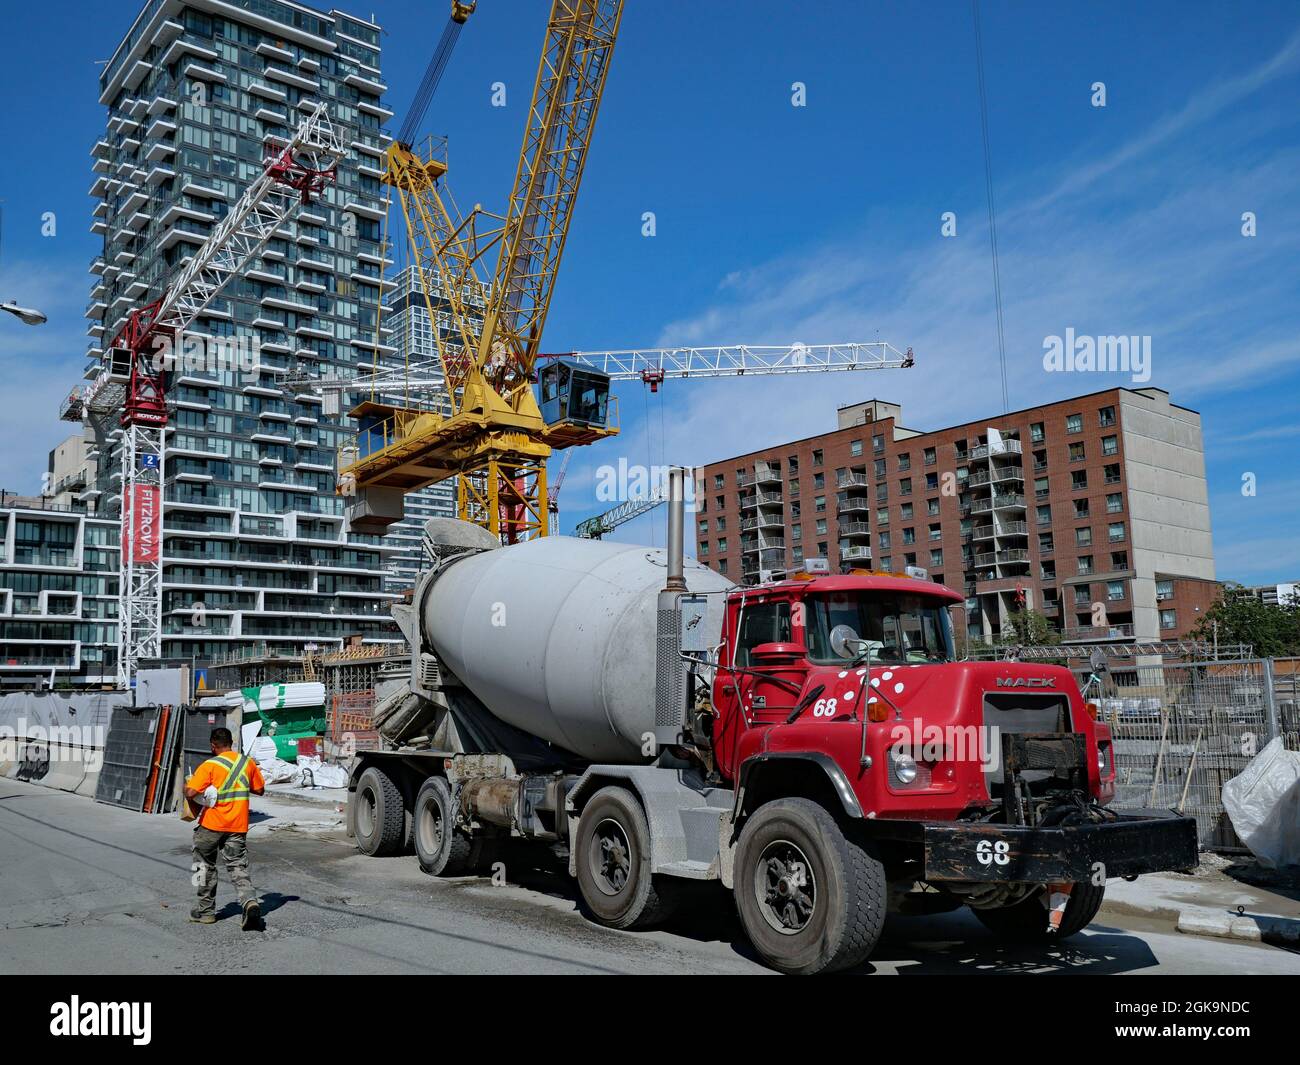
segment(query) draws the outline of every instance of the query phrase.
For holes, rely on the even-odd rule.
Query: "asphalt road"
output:
[[[413,857],[366,859],[331,821],[338,817],[327,807],[268,803],[248,842],[253,881],[265,901],[266,930],[241,932],[233,893],[222,874],[216,926],[190,924],[190,827],[175,817],[137,815],[42,787],[0,779],[0,972],[65,974],[222,972],[311,973],[764,973],[746,944],[727,898],[720,890],[703,896],[674,930],[623,934],[592,925],[579,914],[573,888],[566,875],[508,867],[508,883],[495,887],[490,879],[437,880],[421,874]],[[1086,934],[1048,951],[1005,946],[965,912],[940,917],[893,919],[864,974],[1033,972],[1134,973],[1300,973],[1300,954],[1266,946],[1189,937],[1140,919],[1094,924]]]

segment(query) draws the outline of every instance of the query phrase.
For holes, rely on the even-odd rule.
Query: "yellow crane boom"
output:
[[[477,207],[462,218],[445,187],[446,161],[431,151],[421,154],[400,140],[389,147],[384,181],[398,191],[410,243],[447,380],[450,412],[367,401],[351,411],[359,426],[357,444],[340,457],[340,493],[356,496],[350,510],[353,529],[379,532],[402,517],[404,493],[458,475],[460,517],[479,522],[508,542],[548,532],[545,465],[552,448],[583,444],[618,432],[609,415],[607,377],[548,363],[541,384],[549,415],[545,419],[533,389],[534,368],[622,14],[622,0],[553,0],[510,201],[505,216],[494,216]],[[450,336],[442,336],[432,301],[435,292],[447,299],[453,325]],[[485,258],[495,248],[498,259],[489,285],[482,276]]]

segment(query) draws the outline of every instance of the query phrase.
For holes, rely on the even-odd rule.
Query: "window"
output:
[[[817,490],[823,490],[825,487],[825,473],[818,473],[814,475],[814,488]]]
[[[818,512],[824,512],[826,509],[826,496],[817,496],[815,499],[815,510]]]
[[[916,542],[915,535],[915,527],[907,527],[902,530],[903,534],[903,538],[902,542],[906,545],[914,544]]]
[[[912,491],[912,480],[909,478],[903,478],[899,480],[900,494],[904,496],[910,495]]]
[[[1044,423],[1038,422],[1030,425],[1030,438],[1032,443],[1039,443],[1044,441],[1045,435]]]
[[[699,501],[698,513],[705,513],[707,510],[707,498],[701,498]]]
[[[1091,592],[1089,584],[1085,583],[1084,584],[1076,585],[1074,589],[1074,601],[1077,606],[1088,606],[1091,602]]]
[[[799,494],[799,478],[795,478],[789,481],[788,486],[790,495],[794,496]]]
[[[877,534],[877,546],[883,550],[889,550],[891,547],[891,535],[889,530],[881,531]]]
[[[1111,435],[1102,438],[1102,454],[1106,456],[1118,455],[1118,440],[1117,436]]]
[[[938,480],[938,474],[934,472],[926,473],[926,491],[929,492],[938,490],[939,485]]]
[[[715,490],[722,490],[725,486],[725,475],[721,474],[715,474],[713,478],[713,486]]]
[[[819,467],[823,465],[823,451],[820,449],[815,449],[812,453],[812,462],[814,467]]]
[[[797,473],[799,468],[799,461],[797,456],[790,456],[787,461],[789,473],[792,475]]]
[[[877,434],[872,436],[873,452],[880,455],[884,450],[884,436]]]
[[[942,549],[932,549],[929,556],[930,566],[939,566],[943,564],[943,553]]]
[[[910,470],[910,453],[904,452],[897,456],[899,471],[905,471]]]
[[[938,498],[932,498],[927,501],[927,513],[930,515],[938,515],[940,512],[940,504]]]
[[[1035,471],[1041,471],[1047,469],[1048,464],[1047,453],[1045,450],[1037,450],[1033,452],[1034,468]]]
[[[1083,442],[1077,442],[1069,444],[1069,458],[1070,462],[1078,462],[1085,461],[1086,457],[1085,446]]]
[[[1055,562],[1049,560],[1040,563],[1040,573],[1041,579],[1048,581],[1056,580],[1056,573]]]
[[[851,455],[855,457],[863,455],[863,441],[859,439],[851,441],[850,447]]]
[[[928,526],[928,535],[930,540],[935,541],[942,539],[942,529],[940,523],[933,523]]]
[[[837,625],[847,625],[867,644],[872,662],[921,664],[952,661],[953,651],[947,608],[929,597],[882,595],[865,592],[812,595],[809,602],[808,633],[810,660],[820,663],[843,663],[830,647],[830,634]]]
[[[912,520],[914,511],[912,503],[904,503],[900,505],[900,518],[903,520]]]
[[[1099,425],[1103,427],[1116,425],[1115,407],[1111,406],[1107,406],[1099,409]]]
[[[1073,500],[1074,510],[1074,515],[1076,519],[1085,519],[1089,517],[1089,500],[1085,498]]]
[[[816,530],[817,534],[822,535],[826,534],[827,530],[827,518],[816,519]]]
[[[1163,609],[1159,611],[1160,617],[1160,624],[1162,629],[1173,629],[1177,627],[1176,614],[1176,609]]]
[[[1083,428],[1083,423],[1082,414],[1071,414],[1066,417],[1066,432],[1070,434],[1074,434],[1082,432]]]
[[[728,563],[726,559],[719,559],[717,562],[717,568],[719,573],[725,575],[728,571]]]
[[[1072,491],[1078,491],[1087,489],[1087,470],[1072,471],[1071,477]]]
[[[1125,524],[1121,522],[1111,523],[1108,527],[1108,536],[1110,542],[1123,542],[1126,538]]]
[[[1121,581],[1109,581],[1107,584],[1107,597],[1108,601],[1120,601],[1126,598],[1126,593],[1125,582]]]
[[[726,520],[725,516],[719,516],[716,520],[716,528],[718,532],[726,532]]]
[[[794,523],[791,527],[791,535],[792,541],[797,541],[801,540],[801,523]]]
[[[881,569],[886,572],[891,572],[893,567],[892,556],[887,555],[882,557],[881,562]]]
[[[699,521],[698,526],[698,530],[700,534],[707,534],[709,530],[707,518]]]
[[[1106,484],[1113,484],[1118,483],[1121,479],[1121,473],[1119,464],[1109,464],[1104,467],[1104,478]]]
[[[1156,583],[1156,597],[1157,601],[1164,601],[1171,600],[1174,596],[1173,580],[1158,580]]]
[[[1046,498],[1050,495],[1049,480],[1046,476],[1034,479],[1034,489],[1036,498]]]
[[[718,553],[725,553],[727,550],[727,542],[726,538],[718,538]]]
[[[1054,550],[1054,538],[1052,532],[1038,533],[1038,545],[1040,553],[1052,553]]]
[[[705,541],[700,541],[698,549],[698,553],[701,555],[709,555],[710,543],[706,539]]]
[[[765,643],[788,643],[792,641],[790,603],[783,601],[747,605],[743,611],[733,664],[742,667],[748,667],[751,663],[751,655],[754,648]]]
[[[878,480],[886,476],[886,463],[884,459],[876,459],[873,463],[873,471],[876,479]]]
[[[1084,527],[1075,529],[1076,546],[1084,547],[1091,546],[1092,540],[1092,531],[1090,527]]]
[[[1052,518],[1050,505],[1039,505],[1036,509],[1036,516],[1037,524],[1042,525],[1047,525],[1051,524]]]
[[[878,508],[876,512],[876,519],[878,524],[883,525],[888,524],[889,520],[889,512],[888,508]]]
[[[1106,508],[1108,513],[1121,513],[1123,509],[1123,501],[1121,493],[1111,493],[1106,495]]]
[[[937,449],[933,447],[924,448],[923,457],[924,464],[928,466],[936,464],[937,460]]]
[[[888,496],[888,490],[887,483],[882,481],[883,482],[878,483],[876,489],[876,500],[879,502],[883,502],[887,500]]]
[[[1086,575],[1092,573],[1093,569],[1093,555],[1080,555],[1076,561],[1078,575]]]

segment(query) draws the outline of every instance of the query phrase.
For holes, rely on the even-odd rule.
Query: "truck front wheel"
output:
[[[1083,930],[1095,918],[1104,898],[1105,884],[1095,885],[1090,882],[1079,882],[1074,884],[1059,927],[1056,931],[1049,931],[1049,914],[1044,902],[1046,888],[1012,905],[995,908],[971,908],[975,915],[987,929],[1007,939],[1032,943],[1044,943],[1069,937]]]
[[[455,828],[455,811],[449,785],[443,777],[431,777],[422,784],[415,801],[413,833],[415,850],[422,870],[429,875],[450,877],[464,875],[470,871],[470,861],[473,842],[469,836]]]
[[[582,811],[577,827],[575,853],[578,884],[587,910],[598,923],[615,929],[640,929],[662,922],[672,911],[671,886],[656,882],[652,874],[650,835],[647,819],[637,798],[626,789],[610,786],[596,792]]]
[[[808,974],[850,968],[868,958],[884,927],[888,889],[883,865],[865,846],[846,836],[834,818],[821,805],[804,798],[786,798],[764,804],[748,819],[737,845],[734,890],[739,915],[749,939],[766,964],[786,974]]]
[[[348,816],[359,849],[368,856],[386,856],[396,854],[402,850],[407,838],[406,817],[401,791],[391,777],[381,769],[372,766],[362,773],[355,790],[350,797]]]

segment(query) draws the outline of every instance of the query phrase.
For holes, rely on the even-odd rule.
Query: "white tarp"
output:
[[[246,714],[256,711],[270,711],[281,708],[324,706],[325,700],[325,690],[322,682],[292,682],[281,684],[268,684],[256,689],[256,698],[250,698],[241,691],[229,693],[228,699],[243,703]]]
[[[1273,868],[1300,864],[1300,752],[1286,751],[1281,738],[1276,738],[1256,755],[1241,773],[1223,784],[1222,801],[1237,834],[1264,867]]]

